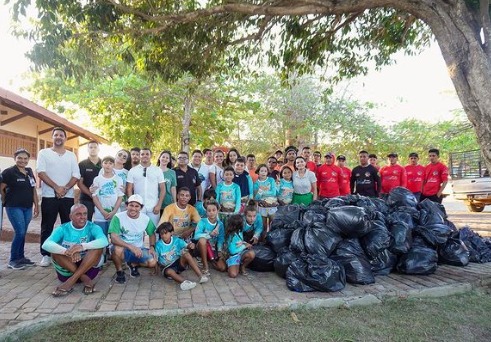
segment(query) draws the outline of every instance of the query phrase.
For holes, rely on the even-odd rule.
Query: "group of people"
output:
[[[121,284],[126,282],[126,267],[131,277],[140,277],[139,267],[146,267],[178,282],[183,290],[193,289],[198,283],[184,278],[180,273],[191,267],[201,284],[209,280],[211,267],[232,277],[247,273],[246,268],[255,256],[252,246],[263,241],[278,207],[293,203],[307,205],[314,201],[353,193],[373,197],[386,196],[395,186],[407,187],[419,199],[427,198],[441,203],[443,189],[447,183],[448,170],[439,160],[439,150],[431,149],[428,154],[430,162],[427,166],[420,165],[417,153],[410,153],[408,166],[400,166],[397,153],[388,153],[388,165],[378,168],[375,156],[365,151],[359,151],[359,165],[350,170],[346,165],[346,156],[327,152],[321,162],[321,153],[304,146],[300,152],[295,146],[288,146],[284,151],[278,150],[263,163],[257,164],[254,154],[241,155],[234,147],[226,153],[219,149],[194,150],[191,154],[181,150],[175,158],[170,151],[164,150],[158,156],[156,165],[152,165],[152,151],[146,148],[117,151],[116,156],[99,157],[99,144],[93,141],[88,143],[88,158],[78,163],[74,154],[65,148],[66,132],[57,126],[52,132],[53,146],[39,151],[37,163],[37,175],[41,182],[42,197],[39,211],[35,174],[27,165],[30,155],[26,149],[19,149],[14,153],[15,165],[3,171],[0,189],[7,214],[15,231],[8,268],[21,269],[36,264],[24,256],[25,235],[31,218],[41,212],[41,266],[53,265],[61,284],[53,291],[53,296],[64,296],[70,293],[77,282],[83,282],[83,292],[88,295],[94,291],[94,280],[100,269],[110,258],[116,267],[115,282]],[[74,195],[75,184],[80,190],[80,200],[75,204]],[[58,215],[62,224],[53,230]]]

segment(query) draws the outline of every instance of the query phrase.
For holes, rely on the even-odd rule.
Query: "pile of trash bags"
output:
[[[272,223],[264,245],[253,246],[257,258],[248,266],[253,270],[265,272],[275,272],[281,277],[285,278],[288,289],[299,292],[316,291],[338,291],[344,288],[347,282],[354,284],[374,284],[376,275],[386,275],[394,271],[405,274],[427,275],[435,272],[439,263],[457,266],[465,266],[470,262],[491,262],[491,244],[467,227],[458,230],[453,223],[448,220],[444,206],[427,200],[418,203],[413,194],[405,188],[398,187],[393,189],[385,200],[354,195],[350,195],[321,201],[315,201],[307,207],[296,205],[288,205],[279,208]]]

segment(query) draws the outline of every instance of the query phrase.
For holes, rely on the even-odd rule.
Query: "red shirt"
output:
[[[339,167],[335,165],[330,165],[324,164],[317,168],[316,177],[317,175],[317,183],[319,190],[319,197],[330,198],[340,196],[340,189],[342,182],[342,171]],[[348,185],[349,187],[349,180]]]
[[[432,196],[437,194],[440,188],[441,184],[448,181],[448,169],[445,165],[440,162],[433,164],[429,164],[425,167],[425,171],[424,184],[422,194],[426,196]]]
[[[407,187],[407,181],[406,170],[399,164],[394,165],[386,165],[380,169],[381,185],[381,193],[387,194],[394,188],[398,186]]]
[[[422,190],[423,182],[424,178],[425,170],[424,166],[417,164],[419,165],[406,165],[405,168],[407,176],[407,189],[414,193],[421,192]]]
[[[306,168],[315,173],[316,173],[317,167],[315,163],[311,161],[307,161],[306,164]]]
[[[339,167],[341,170],[341,179],[340,194],[341,196],[348,195],[351,193],[350,186],[351,170],[349,168],[345,167]]]

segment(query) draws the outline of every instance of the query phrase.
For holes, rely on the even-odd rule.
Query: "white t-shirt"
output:
[[[215,164],[214,164],[209,167],[209,173],[214,173],[216,178],[216,186],[224,181],[223,175],[224,169]]]
[[[140,248],[144,247],[144,237],[145,233],[150,236],[154,234],[156,227],[146,214],[140,213],[138,218],[131,218],[128,216],[126,211],[116,214],[111,221],[108,231],[108,233],[116,233],[125,242]]]
[[[73,176],[79,180],[81,176],[79,166],[75,155],[73,152],[66,150],[64,154],[60,155],[50,148],[39,150],[36,173],[45,172],[48,177],[59,186],[65,186]],[[41,183],[42,197],[52,198],[56,197],[54,189],[43,182]],[[74,190],[72,186],[68,191],[65,197],[70,198],[74,198]]]
[[[210,171],[210,166],[212,165],[209,166],[204,163],[203,163],[198,167],[194,166],[191,162],[188,166],[194,169],[198,172],[201,182],[202,194],[204,194],[204,191],[210,187],[211,186],[209,173]]]
[[[134,187],[133,192],[142,196],[144,205],[147,209],[151,210],[158,202],[159,196],[159,184],[163,183],[165,182],[162,171],[159,167],[152,165],[145,167],[140,164],[131,169],[128,173],[127,183],[132,183]]]
[[[124,194],[122,190],[123,186],[122,184],[122,180],[119,176],[115,175],[109,178],[99,175],[93,180],[93,185],[97,187],[96,195],[101,203],[102,207],[109,212],[113,210],[115,205],[118,198],[123,196]],[[97,207],[95,207],[94,216],[94,221],[101,222],[106,221],[104,217]]]
[[[303,177],[299,177],[298,171],[295,171],[292,178],[293,182],[294,193],[301,194],[306,194],[311,192],[312,188],[312,183],[316,182],[317,181],[316,176],[312,171],[308,170],[306,170],[306,172]]]

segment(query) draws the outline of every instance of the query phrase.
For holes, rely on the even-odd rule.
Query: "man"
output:
[[[405,166],[407,177],[407,187],[414,195],[418,201],[420,200],[423,184],[425,172],[425,168],[419,164],[419,157],[417,153],[413,152],[409,154],[409,164]]]
[[[178,155],[177,162],[177,166],[174,170],[176,174],[177,184],[176,189],[178,192],[180,188],[185,187],[189,189],[191,194],[191,198],[188,204],[195,205],[197,199],[202,200],[201,184],[201,180],[198,173],[195,169],[188,167],[188,153],[184,151],[180,151]]]
[[[149,148],[142,148],[140,152],[140,163],[134,167],[128,172],[127,183],[127,196],[129,197],[134,194],[140,195],[143,199],[144,206],[142,212],[148,216],[152,221],[155,226],[159,219],[161,206],[165,196],[165,181],[162,172],[160,168],[151,164],[151,157],[152,153]]]
[[[138,147],[134,147],[130,150],[131,166],[132,168],[140,164],[140,155],[141,149]]]
[[[41,180],[42,197],[41,208],[41,218],[40,251],[43,256],[39,264],[40,266],[45,267],[51,265],[51,261],[50,254],[41,247],[46,239],[50,236],[58,215],[62,224],[70,221],[70,209],[74,203],[74,186],[80,178],[80,170],[74,153],[65,149],[66,133],[64,129],[60,127],[55,127],[52,131],[53,146],[39,151],[37,163],[37,170],[38,176]]]
[[[325,154],[325,164],[324,164],[317,168],[316,173],[318,189],[319,199],[333,198],[334,197],[340,196],[340,189],[342,185],[342,172],[340,168],[334,164],[334,154],[330,152]]]
[[[79,163],[79,167],[81,176],[77,184],[80,190],[80,202],[86,206],[88,210],[88,220],[92,221],[93,216],[94,212],[94,204],[92,198],[92,194],[89,189],[92,184],[94,179],[98,176],[101,169],[101,160],[98,155],[100,150],[98,142],[94,141],[90,141],[87,146],[88,150],[88,158],[84,160]]]
[[[256,182],[258,178],[258,176],[255,171],[256,171],[256,158],[254,154],[248,154],[246,157],[246,170],[251,178],[253,182]]]
[[[203,155],[201,151],[197,149],[192,152],[192,158],[191,162],[189,166],[198,172],[198,175],[201,182],[200,196],[197,198],[198,202],[202,200],[202,196],[207,188],[205,186],[210,183],[209,178],[209,166],[203,163],[202,162]]]
[[[311,171],[315,173],[316,171],[316,166],[314,162],[310,160],[311,156],[311,150],[309,146],[304,146],[302,149],[302,157],[305,159],[306,163],[306,167]]]
[[[430,162],[425,168],[425,174],[423,184],[423,188],[421,197],[421,201],[427,198],[433,201],[441,204],[443,198],[442,193],[448,181],[448,169],[443,163],[439,162],[439,149],[430,149],[428,152]]]
[[[112,257],[116,270],[116,276],[115,281],[120,284],[124,284],[126,281],[125,273],[122,268],[124,262],[126,261],[130,269],[130,277],[135,278],[140,276],[138,269],[140,267],[154,268],[157,264],[157,257],[155,251],[156,235],[155,237],[156,226],[149,217],[141,212],[144,205],[143,199],[140,195],[136,194],[129,197],[127,203],[127,210],[123,212],[117,213],[111,221],[108,231],[111,237],[111,241],[114,246]],[[150,248],[144,248],[144,238],[145,232],[149,237]]]
[[[342,174],[341,175],[342,180],[340,188],[340,195],[342,196],[349,195],[351,192],[350,187],[351,169],[349,169],[346,165],[346,158],[344,155],[340,155],[336,158],[337,160],[337,165],[341,170]]]
[[[189,188],[183,187],[178,190],[177,199],[177,203],[170,204],[165,208],[162,216],[157,226],[164,222],[170,222],[174,228],[174,235],[178,236],[184,239],[191,238],[194,232],[196,226],[201,219],[195,207],[188,204],[191,198],[191,194]]]
[[[284,165],[290,166],[289,167],[293,170],[295,170],[295,159],[297,155],[297,148],[294,146],[288,146],[285,150],[285,158]]]
[[[381,194],[384,196],[388,195],[392,189],[399,186],[406,187],[407,185],[407,179],[406,172],[405,168],[398,164],[398,154],[394,152],[387,154],[388,164],[380,169],[381,187]]]
[[[370,154],[368,155],[369,161],[369,163],[378,170],[380,169],[380,166],[378,164],[378,158],[376,154]]]
[[[274,153],[274,157],[278,160],[282,158],[283,154],[284,153],[280,150],[278,150]]]
[[[268,173],[268,177],[274,178],[275,182],[279,180],[279,177],[280,171],[277,170],[277,159],[273,156],[272,156],[268,158],[267,163]]]
[[[369,155],[367,151],[363,150],[359,152],[359,157],[360,165],[353,168],[350,180],[350,185],[351,193],[371,197],[378,197],[381,188],[381,184],[379,174],[377,169],[373,165],[369,164]]]
[[[321,152],[319,151],[314,151],[313,156],[313,161],[316,166],[316,167],[320,167],[322,165],[321,156]]]
[[[84,284],[83,293],[87,295],[94,292],[94,285],[93,280],[99,272],[102,258],[103,250],[108,244],[108,240],[101,228],[97,225],[87,220],[88,212],[86,207],[82,204],[76,204],[71,207],[69,216],[70,221],[58,226],[44,242],[42,248],[51,253],[54,267],[58,277],[62,284],[58,286],[52,294],[55,297],[65,296],[72,292],[75,284],[79,281]]]

